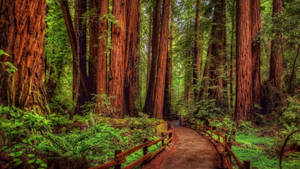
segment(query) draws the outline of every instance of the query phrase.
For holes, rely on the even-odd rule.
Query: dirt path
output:
[[[175,144],[169,149],[161,154],[148,164],[143,167],[143,169],[213,169],[217,168],[216,166],[218,158],[216,151],[213,145],[206,139],[198,134],[194,130],[178,126],[175,126]]]

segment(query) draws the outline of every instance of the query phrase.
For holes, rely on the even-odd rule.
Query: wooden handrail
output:
[[[114,160],[108,162],[95,167],[89,168],[92,169],[107,169],[113,167],[116,169],[120,169],[121,168],[121,164],[126,162],[126,157],[139,150],[143,149],[143,151],[144,155],[142,157],[126,166],[122,169],[131,169],[147,161],[152,159],[158,154],[164,150],[166,149],[167,145],[173,141],[174,135],[174,127],[170,124],[170,129],[165,133],[158,139],[154,141],[148,141],[146,138],[143,143],[139,145],[122,152],[119,150],[116,151]],[[147,148],[162,141],[162,147],[153,153],[149,153]],[[167,137],[168,139],[166,142],[164,141]]]

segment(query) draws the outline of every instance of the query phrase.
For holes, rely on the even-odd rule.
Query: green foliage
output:
[[[0,57],[2,55],[9,56],[6,52],[0,49]]]
[[[109,96],[108,96],[105,94],[99,94],[97,95],[93,95],[91,101],[86,102],[82,107],[81,105],[82,113],[87,114],[91,113],[94,114],[99,114],[106,117],[111,117],[115,114],[114,113],[118,111],[117,109],[112,106],[111,101],[113,97]]]
[[[74,116],[73,120],[69,120],[69,116],[66,115],[62,116],[51,114],[44,117],[30,111],[24,111],[14,107],[8,107],[0,106],[0,144],[1,146],[0,153],[7,153],[13,160],[14,166],[20,166],[27,165],[33,168],[48,168],[47,164],[49,160],[53,162],[62,164],[66,167],[77,168],[86,168],[103,163],[114,158],[114,151],[118,149],[123,151],[139,144],[142,143],[144,138],[151,140],[156,139],[156,126],[161,123],[159,120],[148,118],[147,115],[142,114],[137,118],[127,118],[123,120],[125,125],[121,126],[114,124],[110,124],[111,121],[115,121],[119,120],[107,118],[107,121],[100,120],[91,113],[86,116]],[[75,124],[79,124],[84,126],[81,130],[71,127]],[[134,155],[127,158],[133,161],[140,157],[139,155]],[[153,146],[153,151],[157,149],[157,146]],[[84,124],[89,122],[89,126]],[[66,126],[67,130],[63,130]],[[118,127],[111,127],[115,125]],[[96,118],[99,122],[95,121]]]

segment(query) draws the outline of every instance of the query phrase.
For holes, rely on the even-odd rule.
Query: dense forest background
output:
[[[239,158],[251,160],[253,167],[262,168],[278,168],[278,160],[282,155],[284,168],[300,168],[300,55],[300,0],[294,0],[59,0],[0,0],[0,164],[0,168],[88,168],[113,158],[114,150],[119,149],[124,150],[143,142],[144,138],[152,140],[158,137],[157,131],[163,130],[164,120],[180,119],[182,123],[186,121],[221,128],[227,131],[228,136],[233,143],[233,150]],[[280,153],[281,146],[291,132],[284,154]],[[137,153],[130,157],[127,164],[141,155]],[[153,151],[158,147],[152,147]]]

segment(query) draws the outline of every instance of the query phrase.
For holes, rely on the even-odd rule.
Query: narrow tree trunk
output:
[[[125,103],[127,107],[126,110],[128,115],[134,116],[138,113],[136,108],[135,103],[138,97],[139,87],[139,57],[137,54],[138,49],[139,33],[139,0],[128,0],[127,3],[127,16],[126,20],[127,24],[126,29],[127,27],[126,42],[126,52],[125,65],[126,69],[125,86]]]
[[[200,91],[199,87],[201,70],[202,64],[201,48],[200,44],[201,38],[200,25],[201,7],[201,0],[197,0],[196,5],[196,11],[195,30],[195,39],[194,56],[194,60],[193,79],[194,89],[195,87],[194,94],[195,100],[196,102],[199,101],[200,97]]]
[[[115,117],[122,117],[124,116],[125,108],[124,85],[125,77],[125,56],[126,48],[125,50],[126,44],[125,42],[126,38],[126,0],[113,0],[113,14],[116,20],[118,20],[118,24],[113,24],[112,27],[112,47],[110,59],[110,63],[109,94],[110,96],[114,97],[112,100],[112,106],[119,110],[116,112],[114,114]]]
[[[253,0],[251,5],[252,17],[252,50],[253,68],[253,102],[257,104],[260,104],[261,92],[260,65],[260,42],[258,38],[259,33],[261,25],[260,22],[260,0]]]
[[[87,1],[85,0],[76,0],[75,3],[75,29],[77,40],[77,51],[79,59],[79,70],[80,78],[79,93],[76,111],[79,112],[80,106],[81,106],[88,100],[89,94],[87,87],[87,36],[87,31],[86,33],[87,27],[86,20],[84,17],[85,12],[86,14],[87,8]]]
[[[90,9],[93,13],[90,19],[89,29],[90,31],[90,44],[89,75],[89,79],[90,93],[95,94],[106,94],[107,92],[107,39],[108,23],[107,19],[101,17],[108,14],[109,0],[104,0],[100,1],[96,0],[90,0]]]
[[[215,88],[211,89],[210,92],[212,98],[216,99],[218,103],[222,105],[224,104],[223,85],[224,81],[223,80],[223,75],[225,62],[226,54],[226,1],[224,0],[220,0],[216,1],[217,0],[213,1],[215,9],[214,11],[214,15],[213,22],[214,24],[212,28],[212,43],[211,41],[212,53],[210,67],[211,86],[215,86]]]
[[[277,39],[272,40],[271,45],[271,50],[270,69],[270,75],[269,79],[272,85],[276,87],[277,89],[281,89],[281,85],[282,67],[282,59],[281,40],[281,33],[277,33],[276,38]],[[282,0],[273,0],[273,17],[277,15],[281,12],[283,8],[283,4]]]
[[[203,76],[203,82],[202,80],[203,87],[202,87],[200,95],[202,99],[207,98],[208,96],[209,85],[210,77],[210,62],[212,61],[210,61],[212,53],[212,47],[211,44],[207,50],[207,54],[205,66]]]
[[[149,31],[150,29],[149,36],[148,48],[147,61],[147,77],[146,86],[146,90],[148,90],[149,83],[150,77],[151,67],[151,63],[152,57],[151,59],[152,53],[152,31],[153,19],[153,15],[150,16],[149,25]]]
[[[297,51],[295,58],[293,62],[292,71],[289,78],[288,91],[290,94],[293,94],[293,83],[292,83],[296,75],[296,64],[298,57],[300,54],[300,46],[298,46]]]
[[[167,58],[167,64],[166,81],[165,88],[164,105],[164,117],[170,117],[171,113],[171,101],[172,83],[172,64],[173,46],[173,23],[174,25],[173,18],[173,12],[172,14],[170,26],[169,37],[169,50]],[[173,8],[173,5],[172,6]]]
[[[50,112],[47,106],[47,102],[44,82],[45,76],[44,47],[45,28],[46,0],[33,1],[31,0],[0,0],[0,11],[1,15],[0,20],[0,48],[10,55],[8,56],[0,56],[0,104],[12,106],[13,105],[20,108],[27,108],[36,110],[36,112],[41,114]],[[18,69],[13,73],[8,73],[4,64],[4,62],[10,62]]]
[[[232,111],[234,108],[234,103],[233,94],[234,96],[233,89],[233,81],[234,83],[233,74],[233,68],[234,60],[233,62],[234,48],[233,50],[234,45],[234,41],[235,27],[235,11],[236,5],[235,0],[233,0],[233,10],[234,10],[231,17],[232,26],[231,39],[231,44],[230,49],[231,47],[230,51],[231,49],[230,56],[230,107]]]
[[[253,105],[252,92],[253,69],[252,58],[252,47],[251,24],[251,0],[237,0],[237,58],[237,64],[236,62],[237,67],[236,98],[236,106],[235,119],[238,124],[240,120],[248,120],[250,116],[252,109]]]
[[[153,114],[153,117],[161,119],[163,118],[164,95],[166,73],[167,60],[168,46],[169,24],[170,10],[170,0],[164,0],[163,8],[162,21],[161,27],[159,49],[158,53],[157,58],[153,57],[152,64],[152,70],[155,65],[156,65],[156,74],[150,74],[151,77],[155,77],[156,79],[154,82],[153,87],[149,86],[149,89],[153,88],[149,92],[150,96],[147,96],[147,98],[145,106],[145,112],[150,113],[148,114]],[[153,61],[157,61],[155,62],[153,64]],[[155,52],[155,50],[152,51]]]
[[[79,59],[78,54],[77,39],[74,27],[73,26],[72,19],[70,13],[68,2],[67,0],[60,0],[62,10],[66,26],[69,39],[72,51],[73,59],[73,89],[72,87],[73,99],[74,103],[77,103],[79,94],[80,77],[79,68]],[[76,107],[74,106],[72,113],[74,113]]]

